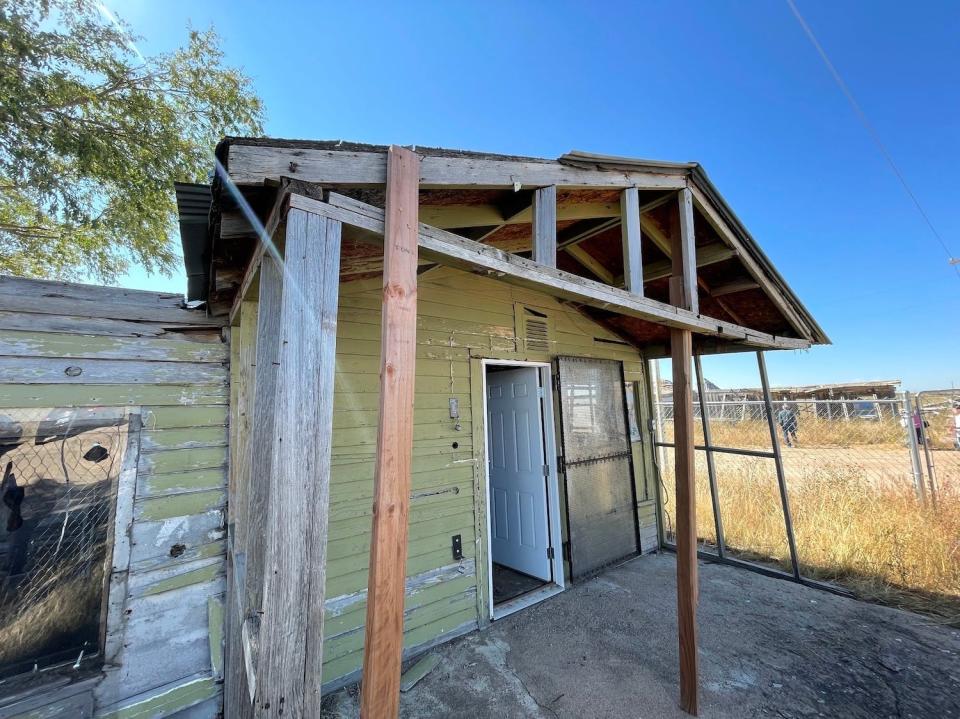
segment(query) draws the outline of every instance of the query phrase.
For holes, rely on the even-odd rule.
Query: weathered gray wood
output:
[[[152,306],[114,302],[105,302],[59,295],[49,296],[41,294],[0,294],[0,311],[6,311],[60,315],[74,315],[83,317],[146,321],[147,322],[169,322],[182,325],[219,326],[223,324],[222,320],[208,317],[203,310],[178,309],[174,307]]]
[[[285,717],[318,716],[321,680],[323,615],[332,422],[337,305],[339,286],[340,224],[310,212],[291,209],[286,218],[285,266],[280,325],[280,363],[278,371],[271,480],[271,499],[268,511],[260,642],[257,673],[257,715],[276,715],[282,707]]]
[[[255,375],[253,379],[253,414],[251,426],[255,434],[245,461],[250,463],[249,475],[250,485],[247,496],[245,543],[243,548],[246,558],[245,608],[248,616],[260,612],[263,592],[264,542],[273,481],[271,444],[274,437],[274,421],[280,353],[280,330],[283,287],[283,271],[279,262],[271,255],[264,255],[261,266],[259,292],[259,308],[257,324]]]
[[[553,186],[538,188],[534,193],[532,230],[533,238],[532,261],[551,267],[556,267],[557,236],[556,227],[556,197],[557,187]]]
[[[1,356],[0,361],[0,384],[63,384],[80,385],[103,384],[201,385],[226,386],[226,379],[223,370],[218,364],[202,363],[130,360],[72,359],[34,357],[26,360],[21,356]]]
[[[678,305],[687,309],[695,314],[699,314],[699,306],[696,263],[696,254],[692,200],[689,188],[683,188],[679,194],[679,224],[680,234],[679,241],[675,237],[673,248],[675,262],[674,267],[676,276],[677,260],[682,268],[682,277],[683,299]]]
[[[153,307],[180,308],[184,302],[184,295],[177,293],[159,293],[150,291],[49,280],[32,279],[9,276],[0,276],[0,295],[21,295],[33,297],[55,297],[88,300],[100,303],[117,303],[141,305],[145,307]]]
[[[0,333],[0,356],[41,357],[202,362],[223,363],[227,358],[227,350],[225,345],[218,343],[187,342],[177,339],[142,337],[126,340],[113,337],[87,336],[68,333],[56,333],[21,330],[13,330]]]
[[[43,315],[20,311],[0,311],[0,330],[23,330],[27,331],[116,336],[123,337],[158,337],[168,334],[163,323],[129,321],[106,318],[94,318],[71,315]]]
[[[629,292],[642,297],[644,293],[643,282],[643,269],[641,251],[641,235],[639,197],[637,188],[627,188],[621,192],[621,233],[622,241],[625,289]]]
[[[682,174],[633,171],[596,170],[572,166],[553,161],[485,159],[474,157],[449,157],[427,156],[422,158],[420,188],[451,186],[502,188],[524,187],[531,188],[553,185],[576,187],[623,187],[636,186],[642,189],[678,189],[687,183]],[[386,184],[386,153],[234,145],[229,149],[229,170],[231,178],[237,184],[263,184],[264,180],[292,176],[307,182],[358,186]]]
[[[759,347],[789,349],[809,348],[810,340],[776,336],[713,318],[703,317],[671,305],[636,296],[621,289],[607,286],[557,269],[547,268],[521,257],[509,254],[451,233],[421,224],[418,243],[421,255],[451,266],[492,276],[503,281],[545,292],[550,295],[677,328],[681,328]],[[291,206],[312,211],[367,230],[381,238],[383,234],[383,210],[335,193],[330,193],[330,201],[326,203],[295,195],[290,198]]]

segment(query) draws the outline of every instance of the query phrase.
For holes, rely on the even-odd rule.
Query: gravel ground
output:
[[[759,717],[928,718],[960,718],[960,631],[936,625],[923,616],[853,600],[735,568],[701,562],[699,618],[701,689],[701,717],[740,719]],[[439,666],[401,699],[402,718],[449,717],[532,717],[588,719],[594,717],[686,717],[678,708],[675,561],[671,554],[640,557],[548,600],[435,650],[443,656]],[[359,717],[356,687],[329,695],[325,703],[329,717]]]

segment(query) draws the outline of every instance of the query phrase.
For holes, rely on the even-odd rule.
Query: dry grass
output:
[[[803,575],[844,585],[864,598],[931,614],[954,626],[960,626],[960,475],[940,470],[940,497],[937,509],[918,502],[910,482],[876,482],[855,464],[841,462],[842,453],[835,451],[838,462],[802,464],[788,474],[790,503]],[[789,568],[789,558],[779,494],[771,460],[717,455],[719,493],[726,545],[732,554]],[[697,452],[697,519],[700,539],[707,545],[717,542],[703,452]],[[670,531],[674,514],[672,475],[669,465],[663,475],[668,490],[665,521]],[[956,461],[953,453],[937,453]]]

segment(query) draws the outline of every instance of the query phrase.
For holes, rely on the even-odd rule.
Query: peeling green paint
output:
[[[223,490],[192,492],[142,500],[135,507],[135,519],[141,521],[154,521],[202,513],[225,505],[227,493]]]
[[[222,596],[217,596],[208,598],[208,619],[211,665],[215,677],[222,677],[224,665],[224,602]]]
[[[223,563],[217,562],[200,568],[179,574],[157,582],[144,589],[141,596],[153,596],[161,593],[212,580],[223,574],[225,568]]]
[[[170,715],[218,695],[221,691],[220,687],[211,676],[188,681],[135,703],[97,715],[97,719],[151,719]]]
[[[157,497],[184,492],[202,490],[211,490],[225,487],[227,482],[226,468],[218,467],[183,472],[149,475],[141,478],[141,485],[138,491],[138,496],[143,498],[150,497]]]

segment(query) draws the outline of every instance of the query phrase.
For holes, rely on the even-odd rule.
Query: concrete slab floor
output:
[[[923,616],[849,599],[732,567],[701,563],[699,618],[701,683],[701,717],[723,719],[826,717],[861,718],[915,717],[960,718],[960,631],[935,624]],[[493,625],[434,650],[442,654],[441,664],[400,700],[402,718],[450,717],[640,718],[687,717],[678,709],[675,561],[671,554],[640,557]],[[330,695],[325,702],[327,717],[350,718],[359,716],[356,687]]]

